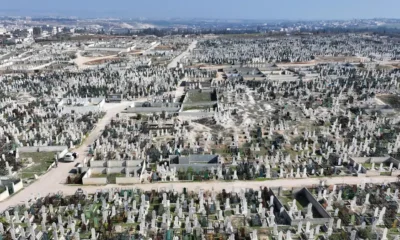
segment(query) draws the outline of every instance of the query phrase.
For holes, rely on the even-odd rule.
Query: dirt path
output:
[[[4,202],[0,203],[0,212],[4,211],[11,205],[22,203],[34,196],[36,197],[40,189],[41,196],[61,191],[66,195],[73,195],[77,189],[81,188],[88,193],[93,193],[100,189],[121,188],[131,188],[136,187],[145,190],[149,190],[161,188],[165,188],[170,189],[172,186],[175,190],[180,191],[184,188],[188,190],[208,189],[209,190],[221,191],[225,189],[228,191],[236,191],[247,188],[259,189],[261,187],[281,187],[285,188],[304,187],[316,185],[320,184],[321,180],[325,182],[327,185],[336,184],[349,184],[374,183],[378,184],[398,181],[396,177],[387,177],[383,176],[373,177],[347,177],[325,178],[293,179],[286,179],[266,181],[247,181],[221,182],[217,181],[201,182],[187,182],[183,183],[179,182],[171,182],[147,184],[135,184],[128,186],[111,185],[103,186],[73,186],[65,185],[60,182],[60,177],[56,177],[61,171],[51,171],[46,177],[42,177],[39,181],[29,186],[29,188],[22,191]],[[59,167],[59,169],[65,166]]]
[[[85,65],[86,63],[91,62],[102,60],[110,59],[115,58],[119,55],[113,55],[101,57],[85,57],[81,55],[81,51],[80,50],[76,52],[77,57],[73,60],[78,67],[78,69],[82,69],[90,67],[90,65]]]
[[[180,62],[181,59],[189,55],[191,50],[192,50],[196,47],[197,43],[197,40],[195,40],[189,45],[187,50],[183,52],[172,60],[168,65],[167,68],[169,69],[174,68],[176,67],[178,62]]]

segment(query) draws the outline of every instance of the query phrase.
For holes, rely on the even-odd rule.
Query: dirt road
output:
[[[0,213],[6,209],[11,205],[20,204],[36,195],[40,192],[41,196],[61,191],[66,195],[73,195],[77,189],[81,188],[88,193],[93,193],[100,189],[120,188],[124,188],[124,189],[136,187],[144,190],[150,190],[158,188],[163,188],[170,189],[172,186],[175,190],[180,191],[184,188],[188,190],[194,190],[203,189],[219,191],[226,190],[229,192],[247,188],[259,189],[261,187],[281,187],[285,188],[304,187],[316,185],[320,184],[321,180],[325,182],[327,185],[334,184],[349,184],[374,183],[379,184],[397,181],[397,177],[386,177],[382,176],[374,177],[347,177],[325,178],[291,179],[286,179],[266,181],[247,181],[221,182],[217,181],[201,182],[171,182],[147,184],[136,184],[129,186],[110,185],[104,186],[74,186],[64,185],[61,180],[61,177],[57,174],[64,174],[59,171],[51,171],[40,179],[40,180],[31,185],[26,189],[4,202],[0,203]],[[63,166],[60,164],[59,169],[62,168],[68,169],[67,165]]]
[[[196,47],[197,43],[197,40],[195,40],[188,46],[187,50],[183,52],[172,60],[168,65],[167,67],[168,69],[177,67],[178,62],[180,62],[180,60],[186,56],[188,56],[192,50]]]

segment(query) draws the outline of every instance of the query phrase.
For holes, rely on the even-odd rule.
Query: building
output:
[[[106,99],[107,104],[109,102],[115,102],[120,103],[123,99],[123,94],[108,94],[107,98]]]
[[[212,167],[216,168],[220,165],[219,160],[219,156],[217,155],[190,155],[186,156],[170,155],[169,162],[170,162],[170,166],[171,168],[176,167],[177,170],[182,169],[186,170],[190,167],[194,169],[195,170],[200,170],[205,168],[208,169]]]
[[[59,102],[58,107],[63,113],[78,113],[85,114],[90,112],[94,113],[103,111],[105,100],[104,98],[64,98]]]

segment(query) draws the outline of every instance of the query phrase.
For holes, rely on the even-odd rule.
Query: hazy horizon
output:
[[[230,20],[234,19],[251,20],[336,20],[384,18],[399,18],[400,0],[384,0],[380,1],[372,0],[336,0],[332,1],[310,0],[287,0],[282,2],[266,0],[249,0],[245,1],[241,0],[205,0],[196,3],[182,0],[150,0],[146,1],[126,0],[115,0],[111,1],[101,0],[72,0],[66,1],[32,0],[14,0],[0,6],[0,14],[8,16],[58,16],[69,17],[69,16],[93,18],[138,18],[159,19],[177,18],[180,19],[211,19]]]

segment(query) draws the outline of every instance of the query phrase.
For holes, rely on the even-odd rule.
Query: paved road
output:
[[[70,172],[78,162],[82,162],[85,157],[88,146],[94,142],[100,135],[105,126],[110,122],[113,117],[114,117],[128,106],[134,103],[132,102],[124,102],[120,103],[106,103],[104,107],[107,112],[105,116],[97,123],[95,128],[89,135],[81,146],[73,151],[79,153],[79,158],[74,162],[65,163],[63,162],[59,162],[58,167],[51,170],[42,176],[37,180],[11,197],[0,203],[0,212],[7,208],[9,206],[18,203],[23,202],[28,199],[30,199],[33,195],[37,196],[38,193],[45,195],[52,192],[56,192],[64,189],[65,185],[64,184]],[[138,102],[144,99],[137,99]]]
[[[184,57],[189,55],[191,50],[192,50],[196,47],[197,43],[197,40],[195,40],[189,45],[187,50],[183,52],[175,58],[169,63],[167,67],[168,69],[176,67],[178,62]]]

